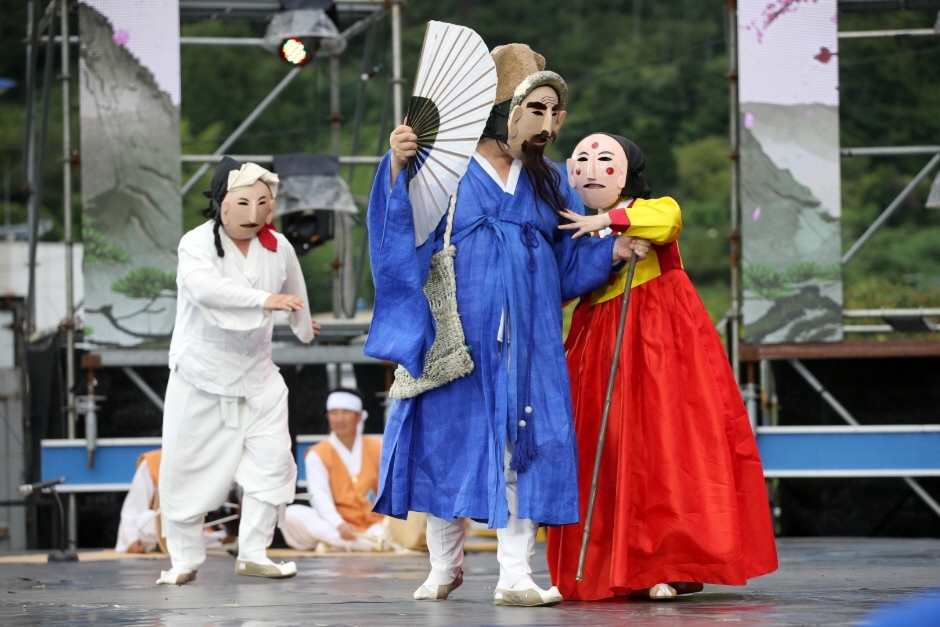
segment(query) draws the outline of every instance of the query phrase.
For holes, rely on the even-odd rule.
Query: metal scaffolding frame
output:
[[[75,315],[72,210],[71,201],[72,169],[80,161],[71,153],[70,46],[79,44],[79,36],[69,34],[69,0],[50,0],[40,15],[37,10],[39,0],[30,0],[27,9],[27,111],[25,124],[24,167],[29,198],[29,285],[27,335],[34,320],[35,262],[42,186],[40,181],[44,162],[49,106],[50,81],[53,75],[54,46],[59,45],[62,72],[57,77],[62,83],[63,146],[62,151],[64,234],[66,253],[66,318],[61,327],[66,337],[67,434],[69,439],[75,438],[77,400],[75,396]],[[337,37],[347,40],[367,31],[389,14],[392,44],[392,72],[389,83],[396,120],[402,117],[401,28],[403,0],[334,0],[339,16],[355,21]],[[232,0],[180,0],[180,19],[223,17],[227,19],[257,19],[281,11],[281,3]],[[201,163],[200,169],[182,187],[180,196],[185,196],[199,179],[278,97],[303,68],[299,66],[290,70],[280,82],[254,109],[212,155],[183,155],[180,163]],[[101,350],[102,367],[120,367],[145,396],[158,406],[163,403],[133,367],[166,364],[167,350]],[[303,347],[286,345],[275,351],[275,359],[288,364],[377,362],[362,356],[360,345]],[[319,57],[330,56],[332,149],[342,164],[353,168],[358,165],[377,165],[381,158],[373,156],[339,155],[341,125],[338,56],[318,53]],[[335,239],[342,257],[333,263],[338,267],[353,265],[352,219],[341,215]],[[259,46],[262,40],[257,38],[180,37],[180,45]],[[357,290],[336,280],[334,296],[336,318],[353,318],[346,306],[349,294],[357,294]],[[347,320],[337,325],[329,325],[343,330],[335,337],[352,337],[366,332],[368,324]],[[46,50],[40,109],[36,106],[38,49],[41,44]],[[69,499],[68,533],[70,545],[74,548],[77,535],[74,494]],[[270,163],[273,155],[239,155],[240,159]],[[347,270],[343,275],[347,284],[357,273]],[[58,13],[60,33],[55,32]]]
[[[739,380],[742,348],[740,338],[742,323],[740,269],[739,142],[739,117],[737,58],[737,0],[728,0],[726,8],[729,67],[731,189],[730,234],[731,246],[731,308],[725,319],[730,357],[736,380]],[[840,156],[891,156],[932,155],[931,159],[842,256],[841,263],[844,267],[897,210],[922,180],[940,164],[940,145],[922,146],[870,147],[840,148]],[[846,332],[881,333],[900,331],[940,332],[940,325],[928,318],[940,316],[940,308],[923,309],[842,310],[844,319],[881,318],[888,324],[876,325],[843,325]],[[748,364],[747,382],[740,386],[753,427],[759,436],[763,427],[758,425],[760,390],[765,393],[772,379],[768,358],[760,358],[759,363],[760,382],[755,381],[752,362]],[[839,8],[845,10],[891,10],[903,8],[937,8],[938,3],[930,0],[839,0]],[[792,358],[787,360],[797,372],[845,422],[854,427],[860,424],[798,359]],[[940,13],[936,25],[929,29],[879,30],[837,33],[839,40],[866,38],[940,36]],[[940,516],[940,504],[913,478],[905,476],[904,481],[933,512]],[[892,427],[870,427],[875,431],[882,429],[887,433]],[[770,431],[787,429],[782,427],[770,427]],[[804,476],[817,476],[810,473]]]
[[[727,0],[726,13],[726,31],[728,42],[728,69],[730,112],[729,126],[730,162],[730,278],[731,306],[723,321],[727,332],[728,350],[736,382],[740,383],[740,336],[743,324],[741,302],[742,298],[740,268],[740,212],[739,119],[737,49],[737,0]],[[931,174],[940,162],[940,145],[921,146],[869,147],[840,148],[841,156],[892,156],[933,155],[930,160],[877,218],[841,258],[841,265],[845,266],[897,210],[924,178]],[[890,10],[904,8],[938,8],[936,0],[841,0],[837,3],[841,9],[858,11],[869,10]],[[839,40],[877,38],[917,37],[921,36],[940,37],[940,12],[933,28],[859,31],[845,31],[837,33]],[[845,325],[842,330],[853,333],[880,333],[898,330],[890,325]],[[844,317],[850,318],[882,316],[859,316],[851,310],[844,310]],[[745,383],[741,390],[747,399],[753,392]],[[895,314],[895,317],[918,316],[917,312]],[[922,330],[935,331],[926,321]]]

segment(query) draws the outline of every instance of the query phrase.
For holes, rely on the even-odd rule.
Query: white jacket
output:
[[[306,288],[295,252],[284,236],[277,232],[278,246],[276,253],[264,248],[256,236],[252,240],[246,258],[221,228],[220,235],[225,256],[219,257],[214,243],[213,222],[209,221],[185,234],[178,248],[178,298],[176,319],[170,347],[169,364],[188,383],[209,393],[229,397],[249,397],[259,395],[279,373],[272,360],[273,312],[263,310],[263,304],[271,294],[292,294],[308,302]],[[306,344],[313,340],[309,306],[290,314],[290,324],[296,336]]]

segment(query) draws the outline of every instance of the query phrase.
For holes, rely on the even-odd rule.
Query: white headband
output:
[[[228,175],[227,192],[252,185],[259,180],[263,181],[271,189],[272,198],[276,198],[279,184],[279,177],[275,174],[264,168],[254,163],[249,162],[242,165],[239,170],[231,170]]]
[[[334,391],[328,397],[326,403],[326,408],[328,412],[334,409],[345,409],[357,412],[362,412],[363,417],[362,420],[364,421],[368,418],[368,413],[362,409],[362,400],[357,396],[351,393],[343,391]]]

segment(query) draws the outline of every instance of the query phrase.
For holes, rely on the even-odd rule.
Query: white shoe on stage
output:
[[[275,564],[262,564],[236,559],[235,573],[239,575],[279,579],[294,577],[297,573],[297,569],[294,562]]]
[[[161,576],[156,582],[157,585],[183,585],[196,579],[196,571],[181,573],[176,572],[171,569],[170,571],[161,571]]]
[[[537,587],[533,582],[533,587],[521,589],[507,589],[497,587],[494,593],[494,604],[501,606],[534,607],[549,607],[557,605],[564,600],[557,587],[553,586],[547,591]]]
[[[661,583],[654,586],[649,589],[649,600],[671,600],[676,598],[678,594],[676,590],[671,586],[665,583]]]
[[[415,592],[413,596],[415,600],[446,600],[451,592],[460,586],[463,582],[463,574],[461,569],[451,583],[442,585],[432,585],[425,583],[420,586]]]

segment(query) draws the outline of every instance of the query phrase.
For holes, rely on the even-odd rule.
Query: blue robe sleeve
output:
[[[562,302],[566,302],[590,292],[606,283],[612,271],[612,260],[615,237],[600,238],[594,237],[580,237],[574,240],[568,231],[557,230],[553,243],[561,281]],[[564,181],[560,187],[567,197],[566,206],[573,212],[584,215],[584,208],[579,195]]]
[[[434,326],[428,302],[423,292],[423,287],[428,275],[431,257],[436,243],[435,233],[419,247],[415,247],[415,232],[411,205],[404,172],[397,177],[394,187],[390,187],[390,152],[385,157],[378,168],[370,196],[367,221],[369,230],[369,245],[372,274],[375,287],[375,303],[370,330],[363,351],[365,355],[399,364],[405,367],[412,376],[419,377],[423,371],[425,354],[434,341]]]

